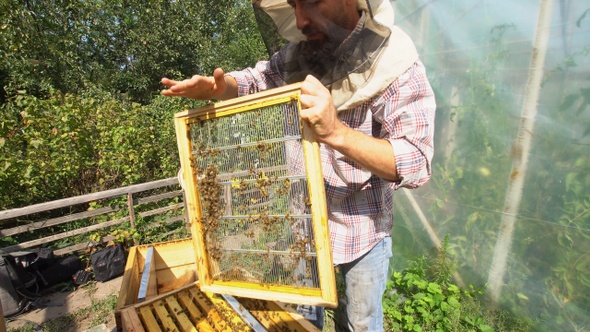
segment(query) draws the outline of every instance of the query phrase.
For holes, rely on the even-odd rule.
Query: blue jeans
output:
[[[340,270],[345,282],[345,298],[339,300],[339,306],[335,311],[336,316],[335,331],[341,331],[384,332],[382,298],[386,288],[386,283],[389,277],[389,262],[392,255],[392,242],[391,237],[386,237],[365,255],[352,262],[339,265]],[[299,305],[297,310],[321,331],[324,324],[324,311],[322,307]]]
[[[349,263],[338,265],[345,281],[346,289],[344,303],[340,303],[339,307],[336,311],[336,330],[381,332],[384,330],[383,323],[383,316],[382,297],[385,291],[388,278],[389,261],[392,256],[392,242],[391,237],[387,237],[380,242],[369,252],[355,261]]]

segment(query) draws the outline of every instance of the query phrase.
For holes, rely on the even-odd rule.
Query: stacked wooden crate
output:
[[[189,239],[131,247],[115,313],[118,331],[278,331],[318,331],[311,323],[297,313],[291,305],[276,302],[228,296],[204,292],[200,290],[195,271],[194,243]]]

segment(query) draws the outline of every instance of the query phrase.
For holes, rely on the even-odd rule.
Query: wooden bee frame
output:
[[[328,226],[327,210],[319,145],[305,122],[300,121],[300,84],[293,84],[175,114],[175,125],[187,206],[196,258],[197,273],[202,291],[287,303],[336,307],[337,297]]]

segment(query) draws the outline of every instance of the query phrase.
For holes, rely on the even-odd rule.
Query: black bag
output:
[[[22,297],[17,293],[15,288],[12,282],[8,265],[9,264],[3,256],[0,256],[0,300],[2,305],[2,309],[4,316],[10,316],[18,313],[22,311],[24,305]]]
[[[102,282],[107,281],[123,274],[125,269],[126,259],[126,254],[121,244],[117,244],[114,246],[109,246],[96,252],[91,255],[91,263],[96,280]]]
[[[36,272],[38,279],[42,285],[42,286],[47,287],[53,286],[58,284],[64,282],[72,281],[75,273],[82,268],[82,262],[80,258],[76,256],[73,255],[60,258],[51,265],[43,269]]]
[[[0,300],[2,303],[2,313],[6,317],[22,313],[28,310],[33,302],[39,297],[37,282],[35,274],[26,270],[19,261],[10,255],[0,256]]]

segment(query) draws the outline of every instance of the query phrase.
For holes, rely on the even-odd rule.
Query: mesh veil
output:
[[[320,49],[313,47],[296,27],[294,11],[285,0],[253,0],[253,6],[261,35],[270,55],[280,49],[284,54],[284,65],[276,70],[287,84],[302,81],[310,73],[331,90],[334,103],[338,110],[344,110],[358,105],[370,97],[382,91],[417,60],[417,53],[412,41],[400,29],[393,25],[393,9],[388,0],[357,0],[357,8],[362,14],[355,30],[342,41],[327,43]]]

